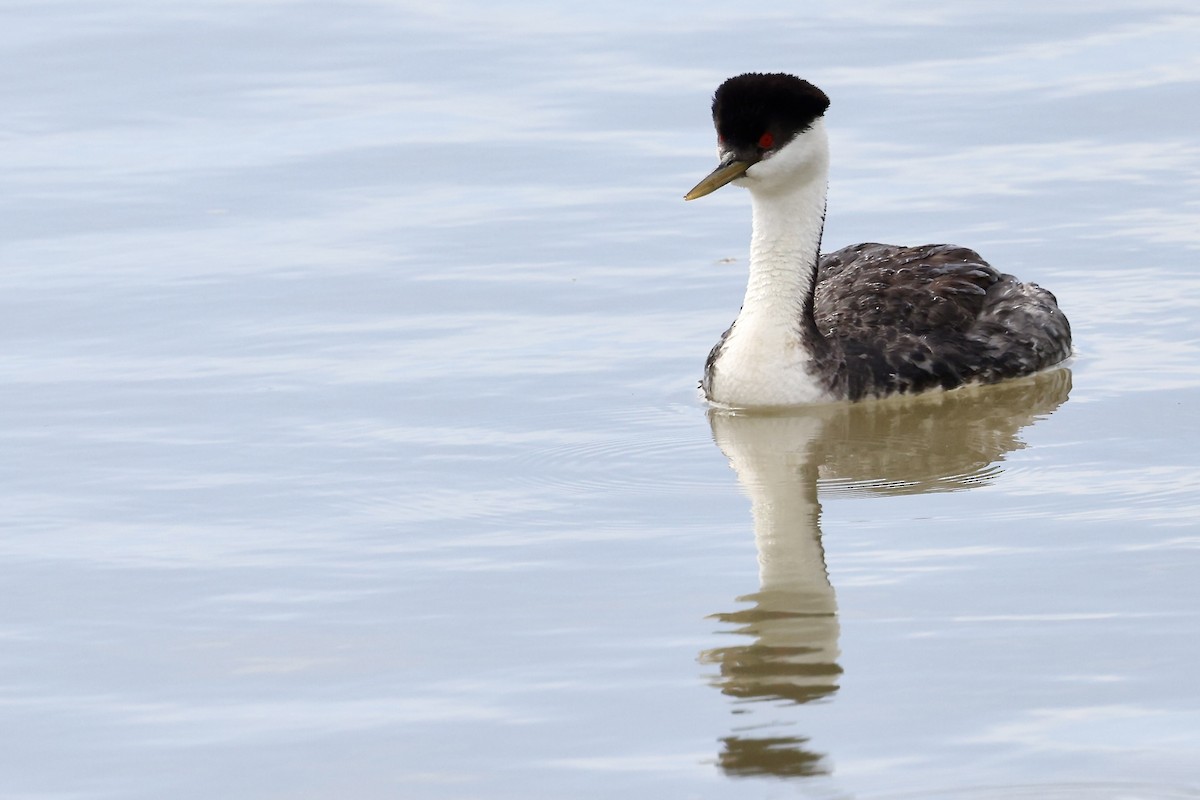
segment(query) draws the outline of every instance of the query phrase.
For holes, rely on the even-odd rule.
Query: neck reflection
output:
[[[712,410],[709,415],[715,441],[728,459],[751,503],[759,565],[759,591],[736,598],[745,608],[712,615],[723,624],[721,633],[738,636],[738,643],[701,652],[700,662],[719,667],[712,683],[732,699],[740,724],[722,741],[719,765],[729,776],[807,777],[831,772],[826,756],[795,730],[801,719],[787,708],[833,698],[841,675],[837,600],[826,569],[820,524],[819,479],[826,490],[889,495],[961,490],[988,483],[998,475],[1004,455],[1025,446],[1017,436],[1022,429],[1053,412],[1067,399],[1072,381],[1069,369],[1061,368],[1029,379],[914,398],[816,407],[775,414],[743,414]]]

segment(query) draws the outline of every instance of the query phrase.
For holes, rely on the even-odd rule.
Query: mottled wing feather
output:
[[[826,343],[834,369],[828,373],[831,391],[855,400],[870,395],[915,392],[938,387],[948,388],[972,381],[989,382],[1034,372],[1069,356],[1070,330],[1052,295],[1034,284],[1024,284],[994,269],[971,249],[947,245],[907,247],[871,243],[852,246],[821,257],[814,299],[814,316],[817,330]]]
[[[1055,295],[1034,283],[1023,283],[1009,275],[1002,275],[1001,280],[989,293],[989,304],[970,332],[970,339],[989,354],[991,368],[999,380],[1008,375],[1027,374],[1066,359],[1071,354],[1071,330],[1067,319],[1058,306]]]
[[[712,397],[712,382],[715,363],[720,355],[723,347],[732,330],[732,325],[722,333],[719,340],[711,350],[706,360],[704,371],[700,384],[700,387],[706,397]]]
[[[860,244],[822,256],[819,264],[814,311],[818,329],[824,334],[867,341],[886,328],[920,334],[940,330],[967,331],[981,313],[988,289],[1000,279],[1000,274],[972,250],[948,245],[931,245],[912,247],[876,244]]]

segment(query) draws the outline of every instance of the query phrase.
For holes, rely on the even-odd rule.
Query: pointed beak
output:
[[[692,200],[709,194],[728,183],[742,176],[753,162],[730,158],[725,160],[711,173],[702,180],[684,196],[684,200]]]

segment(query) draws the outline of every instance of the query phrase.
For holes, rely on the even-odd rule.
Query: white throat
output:
[[[817,119],[812,126],[770,157],[754,165],[736,183],[750,189],[753,206],[753,226],[748,284],[742,308],[714,365],[709,399],[733,407],[780,406],[820,402],[834,399],[819,383],[812,357],[801,341],[801,317],[815,277],[824,220],[828,171],[828,143],[822,119]]]

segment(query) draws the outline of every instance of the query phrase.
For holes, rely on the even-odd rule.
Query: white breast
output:
[[[802,345],[798,332],[761,324],[743,314],[733,326],[712,367],[709,397],[711,401],[732,407],[779,406],[828,402],[837,399],[822,388],[814,372],[810,355]]]

